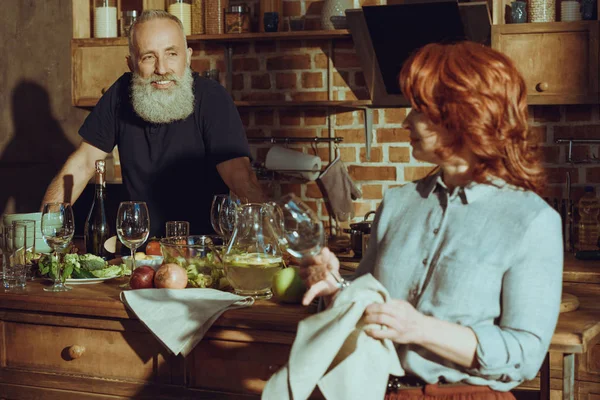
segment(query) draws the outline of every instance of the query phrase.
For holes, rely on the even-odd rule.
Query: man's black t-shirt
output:
[[[90,144],[108,153],[117,145],[122,168],[123,181],[132,201],[146,201],[149,209],[151,223],[150,236],[164,236],[165,222],[171,220],[189,220],[191,233],[196,234],[213,233],[210,223],[210,209],[213,194],[226,193],[228,189],[216,170],[216,164],[238,157],[250,157],[247,140],[239,114],[231,98],[224,88],[215,81],[203,78],[194,73],[194,92],[195,98],[194,113],[185,119],[168,124],[155,124],[142,120],[134,111],[130,98],[131,73],[126,73],[105,93],[79,130],[79,134]]]

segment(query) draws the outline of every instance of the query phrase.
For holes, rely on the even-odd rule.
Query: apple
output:
[[[272,290],[275,300],[284,303],[293,303],[300,304],[306,289],[305,285],[299,274],[298,269],[294,267],[288,267],[278,271],[273,277],[272,282]]]

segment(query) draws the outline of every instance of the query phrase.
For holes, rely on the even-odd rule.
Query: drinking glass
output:
[[[219,217],[223,202],[228,198],[228,195],[224,194],[213,195],[212,205],[211,203],[210,219],[213,229],[217,235],[222,236],[224,235],[220,227],[220,219]]]
[[[41,229],[44,241],[53,250],[57,263],[57,269],[54,278],[54,284],[50,287],[44,289],[45,291],[60,292],[71,290],[72,289],[64,284],[65,277],[62,276],[62,269],[63,263],[61,259],[62,254],[68,247],[73,237],[75,228],[74,217],[72,208],[69,203],[46,203],[43,207],[41,222]]]
[[[182,237],[189,236],[190,224],[186,221],[166,221],[166,237]]]
[[[2,252],[2,265],[1,278],[3,279],[5,271],[9,264],[10,260],[10,252],[12,248],[12,225],[6,225],[0,224],[0,248]]]
[[[34,280],[33,262],[32,261],[36,253],[35,243],[36,239],[36,220],[19,220],[13,222],[14,232],[15,247],[25,249],[23,262],[25,267],[26,277],[29,280]]]
[[[135,265],[135,251],[148,239],[150,226],[150,220],[147,206],[145,202],[128,201],[130,202],[121,202],[118,208],[116,226],[118,235],[120,242],[131,250],[131,274]],[[129,281],[120,287],[131,289]]]
[[[9,286],[9,282],[5,278],[10,277],[10,268],[12,260],[13,248],[13,225],[12,224],[8,225],[2,225],[2,231],[1,242],[3,258],[2,271],[3,286],[6,290]]]
[[[229,195],[222,201],[219,213],[219,228],[223,237],[225,242],[227,243],[231,237],[235,227],[236,221],[236,213],[238,209],[238,203],[233,199]]]
[[[322,223],[315,212],[297,196],[293,194],[284,195],[277,203],[271,203],[271,209],[270,228],[279,238],[279,246],[284,249],[294,257],[299,259],[307,257],[313,257],[320,253],[325,243],[325,230]],[[346,281],[329,270],[329,272],[337,283],[342,287],[348,284]]]
[[[274,208],[280,214],[274,216],[276,229],[280,230],[280,243],[290,254],[296,258],[311,257],[317,255],[323,247],[325,242],[325,230],[322,223],[314,211],[294,194],[289,194],[284,196],[277,202],[278,208]]]

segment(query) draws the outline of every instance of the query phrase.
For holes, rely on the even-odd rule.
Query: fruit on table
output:
[[[155,272],[153,268],[149,266],[140,266],[134,270],[130,279],[130,285],[133,289],[152,288],[155,275]]]
[[[275,300],[286,303],[301,303],[302,298],[306,290],[305,285],[299,274],[298,269],[294,267],[289,267],[280,270],[273,276],[272,283],[272,290]]]
[[[188,282],[188,279],[186,270],[177,264],[173,263],[168,263],[162,265],[156,272],[154,278],[154,283],[155,287],[159,288],[163,288],[182,289],[186,287]]]
[[[150,240],[152,241],[149,241],[146,247],[146,252],[145,250],[146,255],[155,255],[162,256],[162,254],[161,249],[159,241],[155,240]]]

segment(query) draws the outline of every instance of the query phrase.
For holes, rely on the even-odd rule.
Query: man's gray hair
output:
[[[183,25],[179,18],[163,10],[144,10],[135,20],[131,26],[129,31],[128,38],[129,51],[130,57],[135,60],[135,50],[133,42],[133,38],[135,29],[138,25],[152,20],[159,19],[168,19],[176,22],[180,29],[184,39],[185,49],[187,49],[187,41]]]

